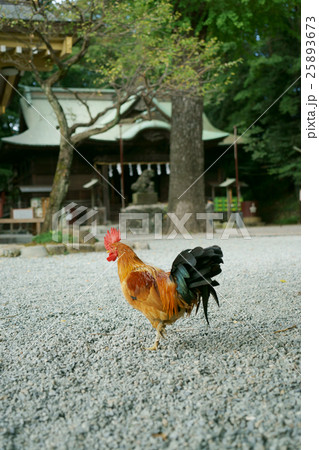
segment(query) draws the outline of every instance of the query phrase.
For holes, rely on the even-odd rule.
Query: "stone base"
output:
[[[132,194],[132,199],[133,205],[150,205],[158,202],[158,197],[157,193],[141,193],[137,192]]]
[[[66,244],[66,248],[67,252],[71,253],[88,252],[94,252],[95,250],[94,246],[90,244]]]
[[[244,217],[244,224],[248,226],[260,226],[264,224],[261,219],[261,218],[256,216],[252,216],[250,217]]]
[[[62,255],[65,253],[66,249],[64,245],[65,244],[47,244],[46,247],[47,250],[50,255]]]
[[[36,245],[34,246],[30,246],[21,248],[21,257],[44,257],[48,256],[48,252],[44,246],[40,245]]]
[[[20,248],[12,247],[8,247],[10,248],[0,248],[0,257],[15,257],[20,256]]]
[[[148,204],[142,205],[134,205],[132,204],[125,208],[121,209],[121,213],[147,213],[149,218],[149,231],[150,233],[154,232],[155,226],[155,213],[161,213],[163,220],[167,212],[167,204],[161,203],[155,203],[157,204],[146,205]],[[127,232],[131,228],[139,229],[141,226],[141,220],[135,219],[127,219]]]
[[[103,242],[96,242],[94,245],[94,250],[97,252],[106,252],[106,250]]]
[[[89,233],[89,231],[84,230],[80,230],[79,237],[79,243],[82,244],[92,244],[94,245],[97,240],[92,236],[91,238],[87,239],[86,239]]]

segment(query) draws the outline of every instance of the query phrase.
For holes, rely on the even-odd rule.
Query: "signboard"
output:
[[[20,209],[13,209],[13,219],[33,219],[34,217],[33,212],[33,208],[22,208]]]

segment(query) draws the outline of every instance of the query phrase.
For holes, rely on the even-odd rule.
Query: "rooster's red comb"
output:
[[[104,238],[104,243],[106,250],[110,250],[110,246],[116,242],[118,242],[121,240],[120,231],[116,229],[111,227],[111,230],[107,232]]]

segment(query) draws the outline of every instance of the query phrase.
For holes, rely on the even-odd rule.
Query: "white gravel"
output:
[[[168,329],[168,339],[162,342],[158,352],[147,352],[143,348],[152,344],[155,334],[146,318],[127,304],[121,292],[115,263],[107,263],[105,253],[74,254],[31,259],[15,258],[0,258],[1,349],[0,374],[0,449],[185,449],[297,449],[300,445],[300,364],[300,236],[283,237],[258,237],[248,240],[233,238],[226,241],[216,239],[213,243],[221,246],[224,253],[223,273],[218,277],[221,308],[217,308],[213,299],[209,306],[210,329],[206,326],[202,311],[196,316],[181,320]],[[150,241],[151,250],[136,251],[143,260],[168,270],[179,250],[212,243],[201,238],[194,241]],[[285,332],[274,332],[295,326]]]

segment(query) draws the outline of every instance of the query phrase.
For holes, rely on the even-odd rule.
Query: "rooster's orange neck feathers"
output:
[[[117,243],[113,246],[115,246],[118,252],[118,270],[120,281],[122,282],[132,270],[136,268],[144,265],[143,261],[141,261],[132,249],[128,246],[121,243]]]

